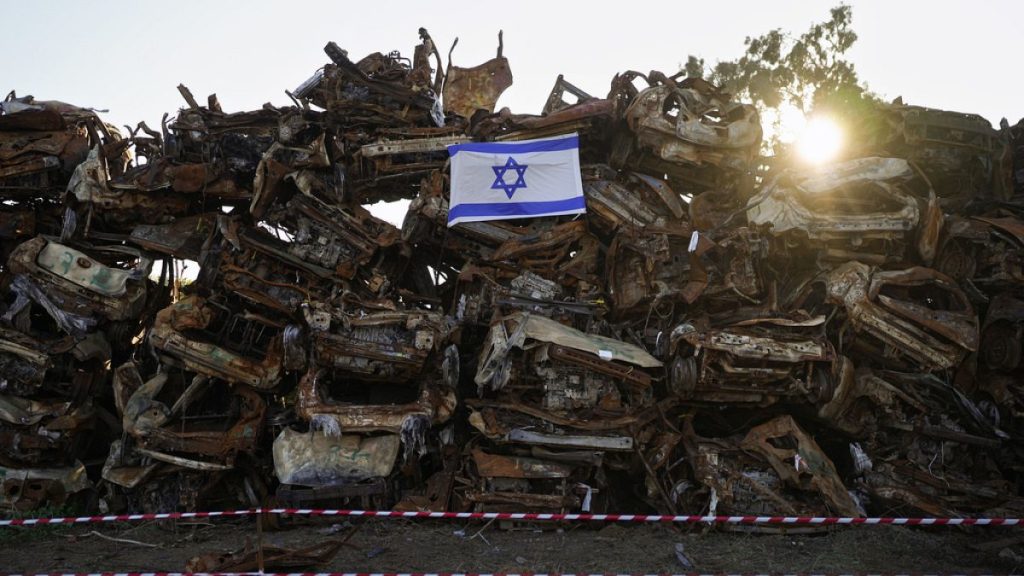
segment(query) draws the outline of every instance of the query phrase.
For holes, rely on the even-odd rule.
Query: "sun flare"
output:
[[[797,148],[800,158],[804,161],[811,164],[821,164],[836,158],[843,147],[843,132],[839,125],[828,117],[813,117],[808,120],[797,140]]]

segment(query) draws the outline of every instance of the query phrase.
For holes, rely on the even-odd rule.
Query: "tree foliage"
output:
[[[709,67],[702,58],[690,55],[683,67],[688,75],[703,77],[727,90],[742,100],[754,103],[761,109],[778,109],[785,104],[793,105],[806,115],[825,109],[840,116],[855,114],[874,101],[875,97],[861,83],[854,65],[845,56],[858,38],[852,27],[852,8],[846,4],[831,9],[828,21],[813,24],[805,33],[795,37],[777,28],[758,37],[746,37],[744,54],[736,60],[720,61]]]

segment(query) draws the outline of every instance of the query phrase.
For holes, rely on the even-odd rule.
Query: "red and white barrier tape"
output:
[[[614,514],[569,513],[565,514],[540,513],[456,512],[356,510],[328,509],[255,508],[242,510],[204,512],[182,512],[49,518],[31,518],[0,520],[0,526],[25,526],[59,524],[101,523],[152,520],[205,518],[264,514],[310,516],[320,516],[486,520],[527,520],[581,522],[689,523],[803,525],[864,525],[881,524],[885,525],[936,526],[956,525],[965,526],[1018,526],[1024,522],[1021,518],[911,518],[889,517],[821,517],[799,516],[725,516]]]
[[[769,573],[752,572],[748,573],[732,573],[702,574],[695,572],[690,573],[636,574],[589,574],[585,573],[551,574],[531,572],[513,573],[499,572],[495,573],[431,572],[268,572],[76,572],[70,573],[49,572],[38,574],[29,573],[23,574],[0,574],[0,576],[763,576],[769,576]],[[802,576],[854,576],[858,573],[847,573],[831,574],[814,572]],[[886,575],[889,576],[911,576],[911,573]],[[912,576],[925,576],[925,574],[912,574]],[[777,573],[770,576],[779,576]]]
[[[202,512],[182,512],[92,516],[43,518],[29,518],[0,520],[0,526],[27,526],[55,524],[126,522],[149,520],[207,518],[225,516],[246,516],[259,513],[260,509]]]

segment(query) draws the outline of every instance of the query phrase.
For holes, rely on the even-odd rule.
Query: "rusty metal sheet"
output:
[[[564,448],[621,451],[631,451],[634,445],[633,439],[627,436],[589,436],[554,434],[548,434],[519,429],[514,429],[509,431],[507,438],[509,442]]]
[[[478,474],[484,477],[527,478],[537,479],[542,478],[567,478],[572,472],[572,468],[568,466],[533,458],[504,456],[495,454],[489,454],[481,450],[477,449],[472,451],[472,455]]]
[[[47,506],[59,508],[64,505],[67,498],[92,487],[84,465],[79,462],[70,467],[58,468],[25,468],[17,469],[0,466],[0,509],[22,511],[28,511]]]
[[[98,292],[102,297],[113,298],[126,294],[128,280],[131,275],[129,271],[108,268],[75,249],[52,242],[46,242],[36,255],[36,264],[42,269],[58,275],[72,283],[91,291]]]
[[[647,368],[661,367],[662,363],[641,349],[610,338],[596,335],[587,335],[546,318],[539,316],[516,315],[507,320],[522,327],[522,337],[556,344],[590,353],[606,361],[619,361]]]
[[[329,540],[300,548],[291,548],[259,543],[260,550],[256,549],[247,538],[245,548],[228,553],[214,552],[191,557],[185,564],[186,571],[192,573],[235,572],[245,572],[262,570],[287,570],[317,568],[325,565],[331,561],[345,543],[346,538]]]
[[[325,486],[358,482],[372,478],[388,476],[395,464],[399,454],[400,441],[398,434],[388,434],[369,436],[351,433],[333,436],[318,432],[301,433],[285,428],[273,442],[274,467],[276,476],[282,483],[309,486]]]
[[[445,112],[450,112],[468,119],[478,110],[485,110],[489,113],[494,111],[496,103],[501,94],[513,83],[509,62],[503,55],[503,44],[502,33],[499,32],[497,53],[496,57],[480,65],[470,68],[457,67],[452,64],[451,54],[459,39],[455,40],[449,53],[449,60],[442,92]]]
[[[198,261],[201,257],[202,246],[212,232],[216,221],[216,214],[208,213],[176,219],[173,223],[160,225],[150,225],[142,224],[134,227],[131,233],[131,241],[144,249],[169,255],[179,259]]]

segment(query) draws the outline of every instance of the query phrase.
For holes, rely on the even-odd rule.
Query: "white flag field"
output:
[[[585,213],[586,209],[579,164],[579,139],[577,133],[550,138],[511,142],[471,142],[448,146],[451,162],[451,179],[448,227],[464,222],[482,221]]]

